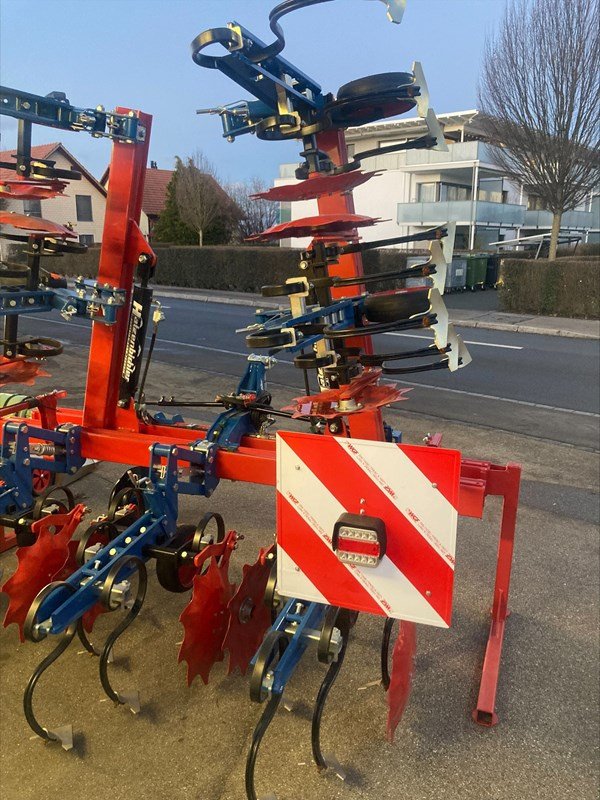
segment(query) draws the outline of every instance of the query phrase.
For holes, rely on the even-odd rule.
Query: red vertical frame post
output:
[[[493,465],[490,470],[486,488],[486,495],[502,496],[503,502],[495,583],[492,610],[492,620],[483,664],[481,681],[476,708],[473,713],[474,721],[485,726],[493,726],[498,722],[495,707],[505,626],[508,615],[508,603],[520,486],[521,466],[511,463],[504,468]]]
[[[357,438],[385,440],[381,410],[377,410],[354,415],[351,423],[352,435]],[[316,135],[317,147],[324,152],[335,165],[347,164],[347,151],[344,130],[327,130]],[[354,199],[351,192],[339,193],[318,197],[318,209],[320,214],[340,214],[355,213]],[[359,277],[364,274],[361,253],[354,253],[341,256],[338,263],[329,268],[330,275],[345,278]],[[348,339],[348,346],[360,346],[367,355],[373,353],[371,336]],[[347,293],[347,288],[332,288],[331,293],[334,299],[343,298]],[[365,292],[365,287],[362,283],[352,287],[352,294]],[[354,234],[358,235],[355,229]]]
[[[110,326],[93,321],[83,416],[83,425],[88,428],[125,428],[137,431],[137,418],[131,410],[118,408],[120,377],[125,347],[136,261],[136,248],[131,244],[139,238],[139,228],[152,117],[141,112],[117,107],[116,113],[135,115],[146,130],[144,140],[131,143],[114,141],[109,174],[109,182],[98,275],[98,282],[126,290],[126,304],[118,311],[116,324]]]

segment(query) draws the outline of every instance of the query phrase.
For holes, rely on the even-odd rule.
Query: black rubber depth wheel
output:
[[[304,283],[299,282],[297,283],[288,283],[280,285],[267,285],[261,287],[261,293],[263,297],[269,297],[288,296],[296,293],[305,291],[305,287]]]
[[[136,480],[148,477],[148,467],[138,466],[134,466],[125,471],[113,486],[109,500],[109,506],[118,492],[125,488],[134,488],[134,483],[131,476],[132,474]]]
[[[18,349],[20,354],[26,357],[42,358],[56,356],[60,355],[63,351],[63,345],[57,340],[47,337],[36,337],[18,342]]]
[[[319,369],[330,366],[333,366],[336,362],[335,356],[330,355],[319,357],[314,353],[309,353],[311,354],[299,355],[294,358],[294,366],[300,369]]]
[[[263,333],[251,334],[246,337],[246,343],[248,347],[267,348],[271,348],[280,347],[291,344],[292,338],[290,334],[279,331],[275,331],[271,333]]]
[[[412,84],[414,81],[413,74],[405,72],[392,72],[372,75],[350,81],[339,88],[337,95],[337,100],[345,100],[388,91],[404,86]]]
[[[426,313],[429,309],[428,290],[381,295],[374,295],[366,298],[364,305],[364,316],[371,322],[393,322],[409,318],[417,314]]]
[[[159,583],[165,590],[175,593],[182,593],[191,589],[197,570],[191,559],[189,563],[180,563],[173,557],[158,555],[156,562],[156,572]],[[191,553],[196,526],[188,525],[178,525],[176,534],[168,543],[168,547],[178,550],[185,547]]]

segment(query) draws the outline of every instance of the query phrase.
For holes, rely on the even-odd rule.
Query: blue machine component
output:
[[[257,62],[252,54],[266,49],[266,44],[246,28],[232,21],[226,28],[219,28],[203,32],[191,44],[193,59],[198,65],[219,70],[257,98],[257,101],[242,101],[217,108],[199,110],[198,113],[218,113],[221,117],[225,137],[232,141],[238,136],[254,131],[261,122],[278,115],[287,115],[291,124],[299,123],[301,114],[305,123],[320,112],[326,103],[320,85],[285,59],[277,55]],[[220,43],[231,51],[225,56],[208,56],[201,53],[204,48],[214,43]]]
[[[355,325],[355,309],[360,306],[360,298],[346,298],[327,306],[307,309],[305,313],[295,316],[288,310],[266,314],[262,309],[256,313],[257,323],[245,329],[250,333],[267,333],[271,331],[291,332],[293,339],[290,345],[285,345],[281,348],[292,353],[298,352],[324,339],[323,334],[305,335],[295,329],[300,326],[315,322],[323,322],[336,331]]]
[[[74,474],[86,461],[81,455],[79,426],[62,426],[53,431],[33,426],[25,422],[9,422],[3,426],[0,454],[0,477],[3,482],[3,489],[0,493],[0,514],[5,514],[28,510],[33,506],[32,472],[37,468],[52,472]],[[36,455],[36,451],[49,454],[52,458],[46,458]],[[30,440],[35,440],[36,444],[32,445]]]
[[[189,444],[189,450],[199,459],[197,463],[202,469],[191,474],[190,482],[181,485],[181,493],[198,494],[209,497],[220,482],[216,474],[216,457],[219,449],[232,451],[238,448],[243,437],[258,432],[253,419],[253,410],[245,407],[246,402],[260,402],[267,392],[266,371],[274,363],[274,359],[262,356],[252,355],[248,359],[247,367],[234,395],[223,397],[224,403],[231,403],[231,407],[219,414],[207,432],[205,438]]]
[[[145,562],[148,548],[155,545],[163,545],[175,534],[178,509],[178,447],[156,444],[151,449],[149,484],[141,490],[146,510],[142,516],[97,553],[44,599],[36,610],[35,636],[62,633],[100,599],[105,582],[114,569],[118,570],[117,581],[124,581],[136,570],[135,564],[130,559],[135,558]],[[122,569],[118,569],[119,562],[123,562]]]
[[[328,606],[317,603],[309,603],[293,598],[288,601],[272,626],[271,630],[289,634],[289,642],[278,661],[269,672],[264,682],[263,688],[270,695],[281,695],[301,660],[310,642],[319,634],[323,619]],[[258,653],[250,663],[254,666],[257,659]]]
[[[6,87],[0,87],[0,101],[1,113],[10,116],[33,123],[73,131],[86,131],[96,137],[105,137],[113,140],[131,143],[146,140],[146,129],[135,116],[124,115],[113,112],[106,112],[102,106],[98,106],[94,109],[83,109],[72,106],[62,92],[54,92],[47,96],[40,96]]]
[[[118,309],[125,305],[126,294],[124,290],[99,283],[96,281],[78,278],[75,284],[75,290],[44,288],[33,290],[20,289],[0,292],[0,317],[7,315],[37,313],[57,310],[67,319],[74,315],[88,317],[97,322],[111,325],[116,322]]]

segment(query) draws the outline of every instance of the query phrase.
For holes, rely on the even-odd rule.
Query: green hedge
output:
[[[278,247],[236,246],[209,246],[203,247],[155,245],[155,249],[158,259],[154,283],[158,285],[246,292],[259,292],[262,285],[281,283],[287,278],[298,274],[299,250]],[[97,273],[99,253],[99,246],[94,246],[84,255],[67,255],[52,261],[51,267],[54,271],[71,276],[95,277]],[[369,274],[405,266],[407,253],[399,250],[373,250],[365,253],[363,257],[365,270]]]
[[[532,261],[514,260],[505,261],[502,266],[499,288],[499,302],[501,311],[568,317],[595,319],[600,318],[600,259],[567,257],[553,261],[541,260]]]

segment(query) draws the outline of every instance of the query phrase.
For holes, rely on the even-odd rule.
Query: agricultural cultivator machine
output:
[[[260,234],[261,241],[311,236],[311,245],[299,255],[297,274],[280,285],[263,287],[263,294],[290,303],[286,310],[259,311],[245,333],[250,354],[239,384],[204,402],[146,397],[144,386],[162,315],[150,285],[157,259],[138,227],[152,118],[136,110],[75,109],[61,92],[42,97],[2,87],[0,111],[19,120],[15,161],[0,165],[16,172],[0,186],[5,197],[52,199],[81,176],[30,156],[32,124],[108,137],[113,141],[104,231],[97,280],[78,279],[73,287],[42,266],[46,258],[83,250],[72,230],[43,219],[2,211],[2,236],[25,246],[26,261],[0,265],[0,307],[4,322],[1,382],[32,385],[63,345],[49,338],[19,338],[20,315],[58,311],[66,319],[82,315],[93,321],[83,410],[64,406],[65,391],[3,396],[0,471],[0,516],[4,548],[17,544],[18,569],[1,587],[10,599],[4,624],[16,623],[22,640],[36,642],[55,636],[58,644],[33,672],[24,694],[25,719],[40,738],[73,747],[71,726],[47,727],[36,718],[33,700],[36,683],[76,637],[98,658],[101,687],[116,704],[140,710],[138,694],[113,687],[109,667],[115,642],[141,611],[147,587],[149,559],[155,559],[158,582],[166,591],[192,593],[180,620],[185,632],[178,659],[186,662],[188,683],[198,676],[207,684],[213,666],[228,657],[228,669],[249,675],[251,700],[264,705],[247,758],[246,794],[255,800],[255,766],[259,747],[288,683],[305,654],[313,651],[327,668],[314,707],[310,742],[317,768],[342,768],[321,749],[320,725],[327,696],[339,672],[359,612],[382,617],[381,673],[388,704],[387,736],[392,739],[409,695],[418,623],[447,628],[451,621],[457,516],[482,517],[487,495],[502,496],[503,504],[491,626],[474,720],[492,726],[508,596],[520,477],[519,466],[469,460],[441,446],[439,433],[414,446],[401,443],[401,434],[383,420],[383,409],[408,398],[388,376],[464,368],[471,361],[466,347],[449,322],[442,295],[454,237],[451,224],[386,240],[362,241],[358,231],[378,221],[355,212],[351,189],[379,175],[361,168],[374,150],[347,156],[344,129],[416,110],[428,133],[375,152],[446,148],[420,67],[353,80],[331,94],[280,56],[285,44],[280,19],[289,12],[328,0],[285,0],[270,13],[274,42],[268,45],[237,23],[202,32],[192,43],[192,58],[199,67],[221,71],[255,98],[216,108],[229,141],[249,132],[264,140],[297,139],[303,148],[295,182],[262,194],[273,202],[316,199],[319,215],[280,224]],[[239,584],[231,580],[229,568],[239,537],[216,512],[201,511],[197,524],[180,523],[177,502],[181,493],[209,498],[223,479],[276,486],[277,531],[265,540],[253,564],[244,566]],[[126,465],[103,514],[89,524],[67,481],[55,484],[55,475],[76,476],[87,458]],[[419,265],[364,276],[361,255],[367,249],[414,242],[425,243],[430,253]],[[280,353],[292,353],[306,390],[283,409],[273,408],[266,375]],[[379,353],[373,347],[374,334],[416,329],[432,332],[429,346]],[[98,615],[122,610],[118,623],[100,648],[90,641]],[[210,427],[186,422],[180,412],[186,407],[214,409],[217,415]],[[306,432],[270,431],[276,420],[305,422]],[[404,3],[385,2],[389,19],[400,23]],[[420,287],[404,288],[405,278],[427,278]],[[368,291],[374,282],[388,286],[384,291]]]

